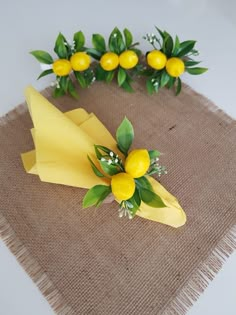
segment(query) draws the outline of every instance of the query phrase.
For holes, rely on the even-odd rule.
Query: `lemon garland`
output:
[[[127,215],[130,219],[134,217],[136,213],[139,209],[142,202],[154,208],[161,208],[166,206],[160,197],[154,192],[151,184],[147,177],[156,174],[160,177],[163,174],[167,174],[165,167],[159,165],[159,157],[160,153],[156,150],[137,149],[129,152],[134,136],[134,131],[131,123],[126,117],[118,128],[116,133],[117,147],[124,158],[121,158],[118,154],[106,147],[99,145],[95,145],[95,150],[97,161],[95,162],[88,156],[89,161],[96,176],[107,178],[108,185],[97,185],[91,188],[86,194],[83,200],[83,208],[94,206],[98,207],[111,193],[120,204],[119,215],[121,217]]]
[[[53,84],[54,88],[53,97],[59,97],[68,93],[73,97],[78,98],[78,94],[70,74],[73,73],[76,80],[81,88],[85,88],[89,86],[96,80],[101,81],[110,82],[116,77],[118,86],[129,92],[134,92],[131,84],[136,76],[145,76],[147,90],[149,94],[159,91],[161,87],[174,88],[177,96],[181,90],[181,81],[180,76],[185,72],[194,75],[198,75],[207,71],[208,68],[194,67],[200,63],[192,58],[199,54],[195,47],[196,41],[190,40],[180,42],[177,35],[174,40],[170,34],[157,28],[158,35],[154,34],[147,34],[143,38],[149,42],[152,46],[153,50],[146,52],[146,58],[145,63],[141,62],[141,51],[136,47],[140,44],[133,41],[133,37],[130,31],[126,28],[121,32],[116,26],[110,35],[107,44],[102,34],[92,34],[92,41],[93,47],[85,47],[85,37],[82,31],[76,32],[73,37],[73,43],[68,42],[62,33],[59,34],[56,40],[54,50],[57,56],[55,60],[49,53],[42,50],[37,50],[30,52],[40,63],[43,71],[38,78],[54,73],[56,76],[56,80]],[[96,60],[95,67],[91,65],[92,58]]]

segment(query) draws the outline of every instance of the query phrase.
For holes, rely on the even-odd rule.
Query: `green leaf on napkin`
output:
[[[118,128],[116,132],[116,138],[118,147],[121,152],[126,156],[127,156],[129,150],[132,144],[134,137],[134,132],[133,127],[130,121],[125,117],[124,119]]]
[[[86,193],[86,194],[83,200],[83,208],[87,208],[94,205],[94,206],[98,207],[111,192],[111,187],[109,186],[101,185],[97,185],[93,187]]]

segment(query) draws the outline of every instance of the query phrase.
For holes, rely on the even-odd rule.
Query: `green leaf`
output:
[[[176,36],[174,45],[172,53],[172,56],[175,56],[179,50],[180,42],[178,36]]]
[[[53,72],[53,70],[52,69],[48,69],[48,70],[43,71],[39,76],[37,79],[37,80],[49,74],[52,74]]]
[[[130,31],[126,28],[125,28],[123,32],[124,34],[126,47],[128,48],[132,45],[133,39],[133,37]]]
[[[120,172],[120,171],[117,167],[117,166],[110,164],[109,165],[107,161],[103,161],[99,160],[99,163],[103,171],[107,174],[111,176],[116,174]]]
[[[64,77],[60,77],[60,85],[62,89],[63,89],[65,93],[67,93],[68,87],[68,81],[69,83],[68,78],[70,77],[66,76],[62,76]]]
[[[205,68],[196,67],[194,68],[186,68],[186,71],[189,73],[193,75],[198,75],[202,74],[208,70],[209,69]]]
[[[181,80],[178,76],[177,80],[176,95],[176,96],[181,92],[182,84]]]
[[[86,193],[86,194],[83,199],[83,208],[87,208],[93,206],[94,204],[97,208],[104,200],[111,192],[111,187],[109,186],[101,185],[97,185],[93,187]]]
[[[106,51],[106,47],[105,40],[103,36],[99,34],[93,34],[92,37],[92,42],[95,49],[100,52],[103,53]]]
[[[103,150],[101,151],[105,152],[108,156],[110,153],[111,152],[115,153],[108,148],[104,146],[100,145],[94,145],[95,149],[96,152],[96,149]],[[100,159],[101,155],[100,157],[96,156]]]
[[[181,43],[180,43],[178,52],[177,52],[176,56],[180,57],[184,56],[190,52],[192,50],[196,43],[196,41],[192,40],[188,40],[190,41],[185,41]]]
[[[125,117],[124,119],[118,128],[116,132],[116,138],[118,147],[121,152],[126,156],[127,156],[129,150],[132,144],[134,137],[134,132],[133,127],[130,121]]]
[[[127,79],[127,76],[126,79],[122,85],[121,86],[125,91],[130,93],[134,92],[133,88],[132,87]]]
[[[153,160],[159,157],[160,156],[160,152],[156,150],[150,150],[148,151],[150,160]]]
[[[119,87],[120,86],[125,82],[126,78],[126,72],[123,68],[119,67],[117,78],[118,82]]]
[[[64,95],[65,95],[65,91],[60,87],[61,88],[55,88],[53,92],[53,97],[56,98],[60,97]]]
[[[151,207],[157,208],[161,208],[166,207],[166,206],[162,200],[157,194],[150,190],[143,188],[141,189],[139,189],[139,191],[140,197],[143,202]]]
[[[73,39],[75,43],[75,48],[76,52],[80,51],[83,47],[85,43],[85,37],[82,31],[78,31],[80,32],[76,32],[74,35]]]
[[[189,67],[194,66],[200,63],[200,61],[186,60],[184,61],[185,67]]]
[[[68,54],[67,49],[65,44],[66,40],[64,36],[60,33],[59,34],[56,40],[54,49],[55,53],[60,57],[58,58],[66,58],[67,60]]]
[[[101,177],[105,177],[104,174],[101,173],[94,163],[89,156],[90,155],[87,156],[92,168],[94,173],[95,173],[96,176]]]
[[[145,176],[141,176],[143,177],[137,178],[136,177],[135,181],[137,185],[138,188],[140,189],[144,189],[144,188],[152,191],[153,190],[152,186],[148,180]]]
[[[110,51],[114,52],[118,54],[119,54],[125,50],[125,45],[122,34],[121,33],[117,27],[116,26],[110,35],[108,43]]]
[[[155,27],[156,29],[162,38],[164,42],[165,36],[164,32],[162,32],[156,25]]]
[[[166,71],[164,70],[163,69],[161,77],[160,86],[163,87],[167,84],[170,78],[170,77]]]
[[[101,60],[100,59],[102,55],[102,54],[101,52],[96,50],[97,49],[91,48],[86,48],[86,52],[92,57],[97,60]]]
[[[151,80],[153,79],[151,78],[147,80],[146,83],[146,87],[149,95],[152,95],[155,90],[155,89]]]
[[[88,86],[92,84],[95,78],[95,75],[93,69],[89,69],[91,68],[88,69],[83,72],[83,75],[86,82],[86,86]]]
[[[176,80],[176,78],[175,77],[171,77],[171,75],[167,84],[167,88],[169,88],[169,89],[173,87]]]
[[[69,80],[68,86],[68,90],[71,96],[75,98],[76,99],[80,98],[79,97],[79,96],[71,80]]]
[[[113,79],[115,72],[115,70],[110,70],[112,71],[107,71],[106,80],[107,83],[110,83]]]
[[[101,64],[98,64],[95,70],[95,72],[96,80],[100,81],[104,81],[106,79],[107,75],[107,71],[104,70],[100,65]]]
[[[132,214],[133,218],[139,208],[141,204],[141,200],[139,192],[140,191],[136,188],[133,196],[128,200],[127,201],[131,203],[133,206],[133,208],[130,208],[130,210]]]
[[[163,50],[165,54],[169,57],[170,57],[173,49],[173,40],[170,34],[166,32],[164,32],[164,37]]]
[[[99,146],[98,145],[94,145],[95,151],[95,153],[98,160],[99,158],[99,161],[102,157],[102,155],[98,149]]]
[[[75,76],[77,80],[82,88],[86,88],[87,86],[86,80],[85,79],[82,73],[78,72],[79,71],[74,71]]]
[[[31,54],[40,62],[46,64],[51,64],[53,63],[53,59],[50,54],[44,51],[40,50],[34,50],[36,51],[31,51],[30,54]]]

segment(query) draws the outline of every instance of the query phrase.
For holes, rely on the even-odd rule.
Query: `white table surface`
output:
[[[44,88],[53,80],[53,76],[46,77],[37,82],[36,79],[39,74],[39,65],[28,52],[32,50],[40,49],[52,52],[55,39],[60,30],[67,38],[72,37],[73,33],[81,29],[87,35],[89,45],[92,32],[98,32],[107,36],[115,25],[121,28],[127,27],[132,31],[136,39],[142,42],[141,48],[146,51],[149,47],[141,38],[147,32],[154,32],[154,24],[169,31],[173,35],[178,34],[181,40],[194,39],[198,41],[197,48],[201,51],[200,60],[204,61],[201,65],[209,67],[209,71],[201,76],[184,75],[184,80],[199,92],[206,96],[231,116],[236,118],[236,56],[236,0],[165,0],[147,0],[140,2],[132,0],[121,0],[117,1],[105,0],[89,2],[76,0],[66,1],[54,1],[12,0],[4,1],[0,0],[1,7],[0,14],[1,43],[0,56],[0,84],[1,96],[0,115],[2,115],[24,100],[23,91],[27,85],[31,84],[38,89]],[[0,240],[0,315],[48,315],[53,313],[46,301],[28,276],[19,265],[15,258]],[[192,315],[236,315],[236,252],[225,263],[223,268],[189,312]]]

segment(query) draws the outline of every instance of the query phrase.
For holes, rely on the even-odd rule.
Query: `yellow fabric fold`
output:
[[[95,185],[101,184],[110,185],[107,180],[96,176],[93,171],[87,157],[89,155],[99,168],[94,151],[94,144],[102,145],[110,148],[115,152],[120,154],[117,148],[115,140],[109,132],[93,113],[89,114],[82,108],[63,113],[52,104],[32,87],[28,87],[25,92],[27,103],[34,127],[31,131],[35,147],[36,149],[22,154],[22,160],[26,172],[33,174],[38,175],[42,181],[53,183],[61,184],[89,189]],[[185,214],[175,197],[170,194],[163,186],[152,178],[149,178],[154,190],[163,200],[166,206],[165,208],[153,208],[146,205],[142,204],[137,214],[141,217],[169,225],[174,227],[178,227],[184,224],[186,220]]]

